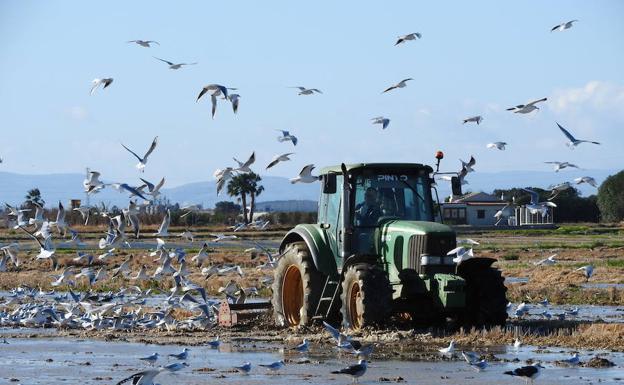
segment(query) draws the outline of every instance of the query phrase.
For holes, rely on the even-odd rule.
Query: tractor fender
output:
[[[289,244],[296,242],[305,242],[308,248],[316,269],[323,274],[333,276],[337,274],[337,268],[335,259],[327,238],[324,231],[317,225],[304,224],[306,225],[298,225],[287,233],[280,243],[279,250],[280,254],[284,252]]]
[[[457,274],[462,277],[469,276],[473,271],[477,270],[481,270],[489,268],[493,263],[497,261],[496,259],[484,257],[478,257],[474,258],[471,258],[464,261],[459,264],[457,268]]]

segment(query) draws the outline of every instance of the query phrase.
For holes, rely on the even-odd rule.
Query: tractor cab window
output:
[[[366,172],[355,177],[354,225],[361,227],[374,227],[386,220],[397,219],[415,221],[432,221],[433,217],[428,175],[424,171],[420,173],[386,173],[382,174],[371,172]]]

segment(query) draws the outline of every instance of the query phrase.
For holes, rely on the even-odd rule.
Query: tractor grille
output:
[[[425,235],[414,235],[410,237],[408,247],[408,268],[420,271],[421,254],[427,254],[433,256],[446,256],[447,252],[456,247],[456,241],[454,236],[446,234],[441,235],[431,234],[427,234]]]

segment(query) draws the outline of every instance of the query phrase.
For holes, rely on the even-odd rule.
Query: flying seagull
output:
[[[598,187],[598,185],[595,179],[591,177],[587,176],[582,177],[576,178],[575,177],[574,181],[577,185],[578,184],[586,183],[594,187]]]
[[[408,81],[413,80],[412,78],[408,78],[402,80],[396,84],[389,87],[382,92],[383,93],[385,93],[394,89],[407,87],[406,86]]]
[[[483,117],[479,115],[477,116],[475,116],[467,118],[463,120],[463,124],[470,122],[474,122],[478,125],[483,121]]]
[[[281,130],[276,130],[282,133],[282,136],[281,136],[276,139],[280,142],[290,141],[292,142],[294,146],[296,146],[298,141],[297,137],[289,133],[289,131]]]
[[[305,165],[297,177],[290,179],[291,184],[300,183],[312,183],[318,180],[319,178],[318,176],[314,176],[311,174],[312,170],[316,167],[312,164]]]
[[[232,103],[232,106],[234,114],[236,114],[238,110],[240,99],[240,95],[238,94],[231,94],[228,96],[228,100]]]
[[[411,33],[406,35],[400,36],[399,36],[397,42],[396,40],[395,46],[406,42],[407,41],[409,41],[419,39],[422,37],[422,34],[417,32],[415,33]]]
[[[198,64],[197,62],[189,63],[174,63],[157,57],[153,57],[156,59],[166,63],[169,65],[169,69],[175,70],[179,69],[183,66],[194,65]]]
[[[601,143],[593,141],[576,139],[572,134],[558,123],[556,123],[559,128],[568,139],[570,141],[565,144],[572,149],[573,149],[578,145],[582,143],[590,143],[598,145],[602,144]]]
[[[578,22],[578,20],[570,20],[572,21],[565,22],[555,26],[551,29],[551,32],[556,31],[563,31],[572,28],[574,22]]]
[[[562,169],[570,167],[575,168],[580,168],[576,165],[568,162],[548,161],[550,162],[543,162],[546,164],[553,164],[554,166],[554,171],[557,172]]]
[[[113,78],[97,78],[92,81],[92,87],[90,93],[92,96],[94,93],[100,85],[103,85],[102,89],[106,88],[113,82]]]
[[[217,84],[210,84],[204,87],[203,87],[198,96],[196,102],[206,93],[210,92],[212,105],[212,117],[213,119],[216,112],[217,101],[217,97],[221,95],[226,99],[228,98],[228,88],[224,86]]]
[[[386,129],[388,126],[390,122],[390,119],[380,116],[381,117],[372,118],[372,124],[380,124],[382,125],[382,129]]]
[[[155,44],[160,45],[157,41],[153,41],[149,40],[146,41],[142,40],[132,40],[127,42],[128,43],[134,43],[143,47],[150,48],[152,43]]]
[[[233,170],[235,171],[243,173],[251,173],[252,171],[250,167],[255,161],[255,152],[253,152],[248,159],[244,162],[239,161],[238,159],[234,158],[233,159],[238,165],[239,167]]]
[[[323,94],[321,93],[323,92],[318,89],[314,88],[310,88],[310,89],[300,86],[296,86],[294,87],[289,87],[291,88],[295,88],[299,89],[298,95],[311,95],[315,93],[316,93]]]
[[[533,214],[541,213],[542,217],[546,216],[548,212],[548,207],[558,207],[555,203],[548,201],[544,202],[540,202],[539,194],[532,190],[524,188],[523,190],[529,193],[531,198],[530,204],[525,205],[532,215]]]
[[[275,156],[266,168],[267,169],[268,169],[274,166],[280,162],[288,161],[290,160],[289,156],[295,154],[293,153],[285,153],[287,154],[277,155]]]
[[[508,111],[512,111],[515,113],[526,114],[538,109],[540,108],[534,105],[536,104],[547,100],[547,98],[543,98],[541,99],[535,100],[530,102],[526,104],[521,104],[514,107],[511,107],[506,110]]]
[[[460,159],[460,161],[462,164],[462,169],[465,169],[469,174],[469,172],[473,172],[476,171],[472,168],[476,163],[476,159],[471,155],[470,161],[466,162]]]
[[[492,149],[505,150],[505,146],[508,144],[505,142],[494,142],[492,143],[488,143],[486,146],[487,148]]]
[[[129,152],[136,157],[139,161],[139,162],[136,166],[136,168],[143,172],[145,167],[148,160],[149,155],[153,152],[157,145],[158,141],[158,136],[156,136],[153,140],[150,146],[150,147],[143,157],[141,157],[127,147],[122,143],[121,145]]]

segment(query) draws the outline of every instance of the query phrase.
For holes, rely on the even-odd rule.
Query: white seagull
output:
[[[565,144],[572,149],[573,149],[577,146],[582,143],[590,143],[598,145],[602,144],[600,142],[585,140],[576,139],[572,134],[558,123],[556,123],[559,128],[568,139],[570,141]]]
[[[389,87],[382,92],[383,93],[385,93],[398,88],[403,88],[407,86],[407,82],[413,80],[413,78],[407,78],[402,80],[396,84]]]
[[[574,22],[578,22],[578,20],[570,20],[572,21],[565,22],[555,26],[551,29],[551,32],[556,31],[563,31],[572,28]]]
[[[591,177],[587,176],[585,176],[583,177],[575,178],[574,181],[577,185],[578,184],[586,183],[592,186],[597,188],[599,186],[598,185],[595,179]]]
[[[441,354],[447,356],[451,356],[454,354],[455,350],[455,341],[453,340],[451,340],[448,347],[442,348],[437,350],[441,353]]]
[[[179,69],[183,66],[194,65],[198,64],[197,62],[189,63],[174,63],[157,57],[153,57],[156,59],[166,63],[169,65],[169,69],[175,70]]]
[[[143,371],[134,374],[118,382],[116,385],[121,385],[125,383],[129,382],[133,385],[155,385],[154,380],[155,377],[166,369],[164,367],[160,367],[160,368]]]
[[[221,95],[226,99],[228,98],[228,89],[224,86],[217,84],[210,84],[204,87],[203,87],[198,96],[195,102],[198,102],[201,97],[205,94],[209,92],[211,96],[212,110],[212,116],[213,120],[216,112],[217,102],[217,97]]]
[[[309,165],[304,166],[297,177],[290,179],[291,184],[300,183],[312,183],[318,180],[319,178],[318,176],[314,176],[311,174],[312,170],[316,167],[312,164],[307,164]]]
[[[160,45],[157,41],[147,40],[148,41],[142,40],[132,40],[127,42],[128,43],[134,43],[143,47],[150,48],[152,43],[155,44]]]
[[[281,368],[285,366],[285,364],[283,360],[282,360],[267,364],[260,364],[259,366],[266,368],[268,370],[273,371],[277,371],[281,369]]]
[[[157,352],[149,356],[139,358],[139,360],[145,361],[151,364],[152,365],[157,361],[160,356]]]
[[[380,124],[382,125],[382,129],[386,129],[388,126],[391,120],[382,116],[381,116],[370,119],[372,120],[372,124]]]
[[[92,95],[93,95],[97,88],[101,85],[103,85],[102,89],[106,88],[113,82],[113,78],[97,78],[92,81],[92,87],[90,93]]]
[[[127,147],[122,143],[121,144],[126,150],[136,157],[139,161],[139,162],[136,166],[136,168],[143,172],[145,167],[148,160],[149,155],[153,152],[156,147],[158,143],[158,136],[156,136],[153,140],[149,148],[143,157],[141,157]]]
[[[557,256],[557,254],[553,254],[553,255],[541,260],[534,263],[534,265],[539,266],[551,266],[557,263],[556,259],[555,259]]]
[[[281,136],[276,139],[280,142],[290,141],[292,142],[294,146],[296,146],[298,141],[297,137],[289,133],[289,131],[281,130],[276,130],[282,133],[282,136]]]
[[[543,102],[547,100],[547,98],[544,98],[536,100],[526,103],[528,104],[522,104],[514,106],[516,107],[511,107],[506,110],[508,111],[512,111],[515,113],[526,114],[538,109],[540,108],[535,105],[538,103]]]
[[[255,152],[252,152],[252,153],[248,159],[244,162],[239,161],[238,159],[234,158],[232,159],[238,164],[238,168],[237,168],[233,170],[238,172],[245,173],[251,173],[252,171],[250,167],[255,161]]]
[[[228,100],[232,103],[232,106],[234,114],[236,114],[238,110],[240,101],[240,95],[238,94],[231,94],[228,96]]]
[[[164,237],[168,236],[168,231],[170,223],[171,218],[171,214],[169,209],[168,209],[159,228],[157,233],[153,235],[158,236]]]
[[[567,162],[551,161],[547,161],[549,162],[543,162],[546,164],[553,164],[554,166],[554,171],[557,172],[562,169],[570,167],[573,168],[579,168],[577,165]]]
[[[396,42],[394,46],[405,43],[406,41],[410,41],[414,40],[419,39],[422,37],[422,34],[417,32],[416,33],[412,33],[401,36],[398,37]]]
[[[278,155],[274,156],[272,160],[268,165],[266,168],[267,170],[272,167],[276,165],[280,162],[288,161],[290,160],[289,156],[295,154],[293,153],[285,153],[287,154]]]
[[[507,149],[504,147],[508,144],[505,142],[491,142],[493,143],[488,143],[486,146],[486,148],[493,149],[503,150]]]

